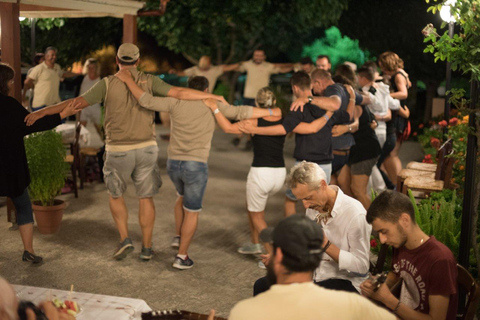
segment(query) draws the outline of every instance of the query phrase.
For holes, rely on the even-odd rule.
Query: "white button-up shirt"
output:
[[[319,267],[315,270],[314,277],[314,281],[317,282],[333,278],[349,280],[358,291],[361,283],[366,279],[369,268],[370,237],[372,228],[366,221],[366,211],[360,202],[344,194],[338,186],[331,185],[330,187],[337,191],[337,195],[333,209],[331,213],[332,217],[328,219],[326,223],[323,220],[319,221],[328,239],[334,245],[340,249],[338,265],[328,254],[324,253]],[[318,212],[312,209],[307,209],[306,214],[310,219],[315,220]]]

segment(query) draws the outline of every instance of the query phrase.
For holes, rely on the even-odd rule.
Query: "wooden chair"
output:
[[[470,273],[461,265],[457,264],[458,278],[457,278],[459,294],[461,290],[466,293],[466,297],[465,306],[459,309],[460,314],[457,312],[457,320],[473,320],[475,317],[477,307],[480,300],[480,287]]]
[[[438,150],[436,156],[436,160],[438,164],[433,164],[417,162],[410,162],[405,170],[404,168],[397,177],[397,191],[401,192],[403,189],[403,184],[406,179],[410,177],[418,177],[420,176],[425,179],[430,180],[436,178],[436,180],[440,180],[442,169],[443,171],[444,161],[446,160],[445,156],[451,153],[453,144],[452,139],[448,139]]]
[[[87,147],[81,147],[79,151],[79,167],[80,185],[80,189],[83,189],[84,185],[84,183],[86,180],[86,168],[87,160],[89,157],[93,157],[98,163],[98,156],[99,148]]]
[[[438,192],[444,189],[455,189],[459,186],[451,182],[452,177],[453,173],[453,166],[455,159],[452,157],[445,157],[445,159],[442,164],[443,165],[438,165],[435,175],[434,179],[424,176],[408,177],[403,183],[402,189],[402,193],[407,194],[407,190],[409,189],[413,191],[422,192],[425,196],[433,192]]]
[[[79,145],[81,126],[80,122],[77,120],[75,128],[75,134],[73,143],[71,143],[70,148],[70,154],[65,157],[65,162],[70,164],[73,184],[73,190],[76,198],[78,198],[77,174],[79,167]]]

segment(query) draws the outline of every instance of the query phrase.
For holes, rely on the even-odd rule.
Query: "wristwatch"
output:
[[[218,114],[220,111],[218,108],[213,111],[214,115]]]
[[[311,103],[313,100],[313,96],[308,96],[308,103]]]

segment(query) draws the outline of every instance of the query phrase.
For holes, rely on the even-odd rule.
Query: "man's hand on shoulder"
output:
[[[308,97],[304,97],[300,98],[297,98],[291,105],[290,111],[295,111],[299,109],[300,109],[301,112],[303,112],[303,108],[306,103],[308,103]]]
[[[218,107],[217,102],[218,101],[212,98],[207,98],[209,99],[204,99],[203,101],[208,108],[209,108],[213,111],[217,109]]]
[[[125,83],[126,82],[133,79],[132,74],[127,69],[123,69],[123,70],[118,71],[115,75],[118,79]]]
[[[223,96],[219,95],[213,95],[215,100],[219,101],[220,102],[225,105],[229,105],[229,104]]]

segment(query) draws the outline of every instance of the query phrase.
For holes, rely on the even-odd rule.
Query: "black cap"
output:
[[[319,256],[323,253],[322,246],[324,239],[322,227],[304,215],[295,214],[280,221],[275,228],[271,227],[264,229],[260,234],[260,239],[264,242],[271,243],[276,247],[281,248],[283,254],[285,254],[299,261],[309,256]]]

